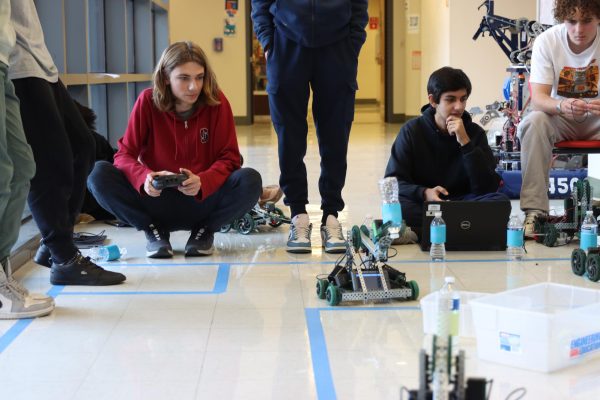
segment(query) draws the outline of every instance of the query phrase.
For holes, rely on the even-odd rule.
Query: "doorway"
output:
[[[365,106],[378,115],[377,119],[388,122],[390,116],[388,108],[391,104],[392,87],[390,81],[392,64],[391,49],[387,46],[391,46],[392,23],[390,19],[393,0],[370,0],[368,8],[369,18],[366,28],[367,38],[359,56],[358,74],[357,78],[359,89],[356,94],[356,106]],[[263,49],[255,35],[251,19],[251,5],[250,0],[246,0],[248,12],[247,27],[247,38],[249,58],[248,72],[249,80],[249,113],[251,124],[255,118],[269,118],[270,114],[266,89],[267,80],[266,73],[266,62]]]

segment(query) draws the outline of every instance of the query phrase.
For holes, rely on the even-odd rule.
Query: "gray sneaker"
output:
[[[321,233],[322,245],[326,253],[344,253],[346,250],[346,242],[343,235],[342,227],[337,218],[332,215],[327,216],[326,225],[321,225],[320,232]]]
[[[311,253],[311,238],[312,225],[310,222],[308,214],[304,213],[295,216],[292,220],[290,226],[290,230],[286,250],[291,253]]]
[[[151,224],[144,232],[147,240],[146,249],[146,256],[150,258],[171,258],[173,255],[173,251],[169,239],[170,237],[169,232],[163,231],[156,227],[155,225]]]
[[[54,301],[52,297],[46,295],[41,293],[32,293],[13,277],[12,273],[12,269],[9,258],[5,258],[7,259],[1,260],[1,264],[7,278],[9,285],[13,287],[17,291],[24,297],[29,297],[33,300],[40,301]]]
[[[30,297],[25,297],[10,284],[3,269],[0,269],[0,319],[12,319],[31,318],[43,316],[50,314],[54,308],[54,302],[52,298],[46,301],[35,300]]]
[[[186,244],[185,249],[185,256],[204,256],[211,255],[214,251],[214,233],[204,228],[196,229],[192,230],[191,234]]]

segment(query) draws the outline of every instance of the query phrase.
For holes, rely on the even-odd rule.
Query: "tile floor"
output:
[[[236,233],[216,234],[217,253],[207,258],[184,258],[182,254],[187,235],[183,232],[174,233],[172,240],[176,255],[172,260],[160,261],[144,258],[144,235],[129,228],[115,228],[97,223],[77,226],[78,230],[92,232],[106,231],[111,242],[128,249],[127,259],[105,265],[128,276],[125,285],[100,288],[49,286],[49,271],[30,262],[18,271],[18,276],[30,289],[55,295],[57,308],[50,316],[34,320],[0,321],[0,399],[178,399],[399,399],[401,387],[416,388],[418,383],[418,352],[425,341],[419,302],[355,303],[331,308],[315,296],[315,276],[330,272],[337,257],[321,252],[319,230],[314,228],[312,255],[291,255],[282,250],[288,230],[285,225],[275,229],[262,226],[259,231],[246,236]],[[600,284],[571,274],[568,257],[575,244],[551,249],[529,242],[527,259],[518,269],[508,269],[503,252],[449,253],[446,267],[430,266],[416,245],[400,246],[390,264],[420,284],[421,297],[440,287],[444,275],[456,276],[459,289],[480,292],[496,292],[533,283],[549,281],[600,289]],[[400,126],[381,123],[378,110],[360,106],[353,128],[348,160],[349,170],[344,196],[348,204],[339,218],[346,228],[362,222],[366,214],[377,215],[379,199],[376,183],[384,171],[390,147]],[[532,372],[478,360],[474,339],[460,340],[467,353],[466,375],[494,379],[490,399],[505,399],[514,389],[524,386],[528,390],[525,399],[600,399],[600,359],[549,374]],[[247,164],[261,172],[265,184],[278,182],[276,139],[269,123],[239,128],[239,142]],[[311,206],[309,210],[316,227],[320,216],[317,183],[319,164],[316,139],[312,124],[307,159]]]

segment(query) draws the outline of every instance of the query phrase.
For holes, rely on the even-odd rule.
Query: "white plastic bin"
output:
[[[544,372],[549,372],[576,364],[600,354],[600,291],[596,290],[551,283],[540,283],[487,296],[472,300],[471,305],[476,333],[478,354],[482,359],[521,368]]]
[[[488,294],[484,293],[462,291],[458,291],[460,298],[459,325],[459,336],[464,337],[475,337],[475,333],[470,305],[470,301]],[[437,291],[427,295],[420,300],[421,307],[423,315],[423,329],[425,334],[435,334],[438,314],[437,305]]]

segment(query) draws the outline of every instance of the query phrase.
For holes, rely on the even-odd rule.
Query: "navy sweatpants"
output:
[[[106,161],[98,161],[88,179],[88,188],[101,206],[121,220],[133,226],[139,230],[147,229],[150,224],[154,224],[162,229],[170,231],[183,230],[189,230],[206,226],[210,231],[217,232],[223,224],[229,223],[234,219],[240,217],[254,206],[258,200],[262,189],[262,184],[260,174],[251,168],[243,168],[233,172],[219,190],[201,201],[180,192],[175,188],[168,188],[163,190],[160,196],[156,197],[141,195],[131,184],[122,172],[112,164]]]
[[[284,201],[291,209],[293,215],[298,208],[304,208],[308,201],[307,171],[303,160],[307,149],[307,112],[310,87],[313,92],[312,109],[321,159],[321,172],[319,180],[319,189],[322,201],[321,207],[325,212],[339,212],[345,207],[341,194],[345,181],[347,165],[346,156],[351,125],[353,120],[358,57],[349,38],[325,47],[313,48],[304,47],[286,37],[275,28],[272,46],[268,53],[267,68],[269,102],[272,121],[278,137],[278,146],[280,173],[280,185],[285,195]]]

